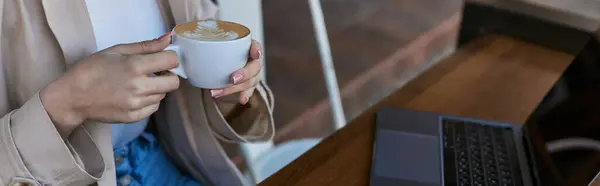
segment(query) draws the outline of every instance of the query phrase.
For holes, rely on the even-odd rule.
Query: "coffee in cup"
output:
[[[236,23],[222,21],[208,20],[203,20],[205,21],[188,22],[177,26],[174,30],[177,34],[190,39],[205,41],[226,41],[238,39],[246,36],[250,34],[250,30],[243,26]]]
[[[237,23],[215,20],[201,20],[187,22],[177,25],[173,30],[172,44],[164,50],[171,50],[177,53],[179,61],[179,66],[170,71],[188,80],[190,84],[197,87],[210,89],[225,88],[231,84],[230,77],[232,73],[244,67],[248,59],[249,51],[251,43],[251,31],[245,26]]]

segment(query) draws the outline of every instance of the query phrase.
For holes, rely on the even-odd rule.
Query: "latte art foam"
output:
[[[187,30],[182,33],[183,36],[191,39],[200,40],[222,41],[233,40],[237,39],[239,36],[238,34],[232,31],[226,31],[218,27],[217,21],[207,20],[205,21],[197,21],[197,27],[193,30]]]

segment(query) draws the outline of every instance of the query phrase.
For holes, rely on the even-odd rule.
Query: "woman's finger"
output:
[[[231,76],[231,80],[232,84],[236,85],[244,83],[247,81],[256,77],[259,75],[262,69],[262,65],[260,60],[253,60],[249,62],[248,62],[245,67],[234,72]]]
[[[164,93],[160,94],[155,94],[146,96],[142,98],[141,97],[140,104],[140,108],[145,107],[151,105],[153,105],[160,102],[161,100],[165,98],[166,94]]]
[[[120,121],[123,121],[125,123],[131,123],[136,122],[148,117],[158,110],[160,105],[160,102],[135,110],[129,111],[122,115],[122,118],[120,118]]]
[[[251,98],[254,92],[256,87],[253,87],[249,89],[241,92],[239,98],[239,100],[240,104],[244,105],[248,103],[250,98]]]
[[[211,90],[211,95],[216,98],[224,96],[229,95],[247,90],[248,90],[254,87],[258,84],[259,80],[258,77],[254,77],[256,78],[253,78],[240,84],[231,86],[223,89],[215,89]]]
[[[155,94],[134,98],[132,98],[128,100],[123,102],[125,110],[126,109],[135,110],[149,106],[160,102],[165,96],[164,92],[163,94]]]
[[[252,42],[249,53],[250,58],[249,61],[254,60],[260,59],[262,56],[262,45],[258,42],[256,40],[252,40]]]
[[[144,86],[146,86],[142,90],[144,94],[148,95],[155,94],[159,94],[169,92],[178,89],[180,84],[178,76],[172,73],[167,73],[162,75],[153,77],[148,77],[143,80]]]

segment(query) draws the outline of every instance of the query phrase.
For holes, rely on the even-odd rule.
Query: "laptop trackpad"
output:
[[[377,136],[377,140],[375,170],[375,174],[381,177],[385,177],[420,183],[441,184],[440,142],[438,137],[428,135],[388,130],[380,130]]]

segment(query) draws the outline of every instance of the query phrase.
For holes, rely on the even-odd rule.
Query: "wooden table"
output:
[[[294,185],[319,186],[363,186],[368,185],[373,145],[375,111],[383,105],[444,113],[449,114],[516,123],[523,123],[575,56],[503,36],[488,36],[477,39],[459,50],[454,54],[412,81],[403,88],[377,104],[337,132],[259,185],[264,186],[290,186]]]

